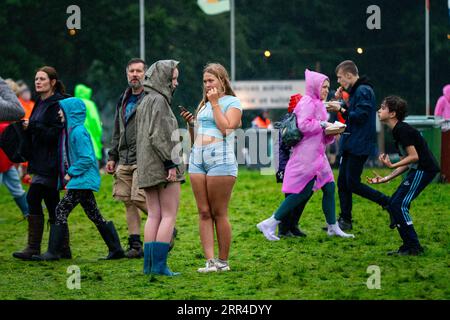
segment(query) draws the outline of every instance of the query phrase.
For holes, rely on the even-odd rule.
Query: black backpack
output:
[[[27,161],[27,150],[29,150],[27,139],[25,132],[22,126],[22,122],[16,122],[9,125],[3,132],[0,136],[0,146],[11,162],[16,163],[21,163]]]
[[[303,137],[303,135],[300,131],[297,126],[297,121],[296,116],[293,112],[289,113],[282,117],[280,121],[274,123],[274,128],[279,130],[279,133],[282,141],[286,146],[291,147],[295,146],[296,144],[300,142]]]

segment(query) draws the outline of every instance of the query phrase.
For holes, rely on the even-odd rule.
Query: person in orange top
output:
[[[258,116],[253,119],[252,124],[252,128],[268,129],[272,129],[273,127],[269,118],[268,119],[269,113],[269,111],[267,110],[262,110],[262,111]]]

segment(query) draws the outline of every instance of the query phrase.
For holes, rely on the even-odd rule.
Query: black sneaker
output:
[[[286,237],[286,238],[290,237],[294,237],[294,234],[290,231],[279,231],[278,233],[278,237]]]
[[[345,220],[341,217],[338,219],[338,223],[341,230],[344,231],[352,230],[352,222],[349,222]]]
[[[282,221],[279,225],[278,223],[278,237],[292,237],[294,236],[290,230],[290,225],[289,225],[285,222]]]
[[[408,255],[412,256],[416,256],[422,254],[423,254],[424,251],[422,247],[421,246],[417,247],[414,247],[410,248],[404,245],[402,245],[398,250],[394,251],[389,251],[387,254],[391,256],[395,255],[400,256],[408,256]]]
[[[293,236],[298,237],[306,237],[307,235],[307,234],[303,232],[300,228],[296,226],[296,227],[291,228],[290,231]]]

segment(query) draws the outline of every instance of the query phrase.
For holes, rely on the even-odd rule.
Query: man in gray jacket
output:
[[[113,188],[113,196],[116,200],[121,201],[125,204],[128,229],[128,240],[129,246],[125,254],[129,258],[139,258],[143,257],[143,253],[142,242],[140,238],[140,233],[141,219],[139,209],[147,215],[147,210],[145,194],[143,190],[138,188],[136,157],[136,108],[145,95],[143,84],[147,67],[144,60],[137,58],[133,58],[127,63],[126,72],[129,87],[125,91],[120,97],[116,107],[112,141],[112,146],[108,154],[109,158],[106,167],[106,171],[110,174],[114,174],[115,180]],[[173,239],[171,244],[173,247]]]
[[[4,80],[0,76],[0,121],[13,121],[20,120],[26,114],[18,99],[16,95],[8,86]]]

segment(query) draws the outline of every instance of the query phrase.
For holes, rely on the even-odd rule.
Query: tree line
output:
[[[236,0],[236,80],[270,80],[303,79],[305,68],[322,72],[330,76],[332,87],[337,87],[334,68],[341,61],[349,58],[356,62],[362,74],[368,75],[374,85],[378,102],[387,94],[399,94],[408,100],[412,114],[425,114],[425,12],[424,1],[354,0],[341,1],[329,0],[318,1],[304,0],[281,1],[271,0]],[[56,68],[71,94],[76,83],[84,83],[93,88],[93,99],[99,107],[105,130],[105,142],[109,144],[115,103],[126,86],[125,65],[130,58],[139,56],[139,0],[106,0],[88,1],[48,0],[44,1],[20,0],[5,0],[0,9],[0,69],[2,78],[24,79],[32,88],[35,70],[42,65],[51,65]],[[146,50],[145,60],[150,64],[159,59],[175,59],[180,61],[180,85],[174,97],[174,105],[183,104],[193,111],[202,98],[202,70],[205,63],[214,61],[224,64],[230,73],[230,13],[209,16],[202,12],[195,0],[178,1],[146,0],[145,4]],[[430,13],[431,93],[431,112],[445,84],[449,82],[448,72],[450,68],[448,33],[450,29],[447,1],[432,1]],[[66,26],[67,6],[77,4],[81,10],[81,28],[72,36]],[[366,24],[369,15],[366,11],[370,5],[378,5],[380,9],[381,29],[369,30]],[[245,111],[243,127],[249,126],[255,112]],[[268,49],[272,55],[267,59],[263,53]],[[357,47],[364,49],[362,55],[356,52]]]

